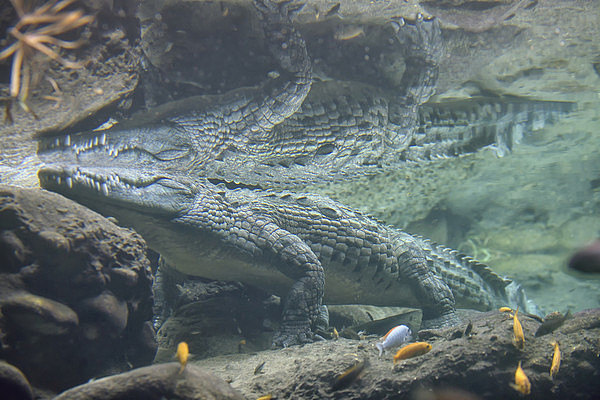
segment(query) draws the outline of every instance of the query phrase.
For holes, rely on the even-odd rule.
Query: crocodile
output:
[[[82,132],[40,140],[38,154],[45,164],[38,174],[41,186],[65,195],[134,228],[177,269],[188,274],[214,279],[244,281],[285,297],[281,326],[274,338],[274,345],[283,346],[314,340],[313,326],[320,316],[323,302],[415,306],[423,309],[423,327],[436,327],[458,323],[456,307],[486,309],[508,303],[533,311],[520,286],[493,273],[487,266],[445,247],[396,229],[323,196],[291,190],[307,183],[375,173],[387,167],[464,155],[491,146],[504,154],[525,135],[573,108],[571,104],[506,98],[445,103],[426,103],[434,92],[438,60],[442,53],[440,29],[436,19],[396,22],[394,36],[405,59],[405,76],[397,88],[378,88],[353,82],[313,82],[305,43],[290,20],[296,4],[254,0],[269,49],[280,65],[281,76],[255,88],[240,88],[221,95],[205,96],[169,104],[107,130]]]

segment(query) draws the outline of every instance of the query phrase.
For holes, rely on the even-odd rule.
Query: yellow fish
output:
[[[185,342],[180,342],[177,348],[176,357],[180,363],[181,367],[179,373],[180,375],[183,371],[187,363],[189,355],[189,348],[187,343]]]
[[[257,399],[258,400],[270,400],[274,397],[270,394],[268,394],[263,396],[262,396]]]
[[[524,335],[523,331],[522,326],[517,316],[518,312],[518,306],[513,317],[514,322],[513,323],[514,339],[514,343],[516,347],[520,349],[524,349]]]
[[[503,307],[499,308],[499,311],[502,312],[508,312],[512,313],[514,311],[509,307]]]
[[[365,34],[364,30],[362,26],[357,26],[349,25],[347,26],[343,26],[338,29],[337,30],[334,35],[334,40],[342,41],[354,39],[360,36]]]
[[[550,371],[550,376],[552,380],[557,373],[558,373],[560,365],[561,359],[561,355],[558,342],[551,342],[551,343],[554,347],[554,352],[551,366]]]
[[[357,361],[354,365],[346,370],[342,374],[338,375],[332,384],[331,389],[332,391],[336,391],[344,388],[348,386],[361,375],[364,370],[369,364],[368,360],[366,359],[362,361]]]
[[[525,395],[529,395],[531,391],[531,384],[528,378],[521,367],[521,361],[519,361],[518,367],[515,373],[515,383],[511,385],[514,389]]]
[[[424,342],[415,342],[402,347],[398,351],[394,357],[394,363],[395,365],[398,361],[418,356],[425,354],[431,350],[432,348],[431,344]]]

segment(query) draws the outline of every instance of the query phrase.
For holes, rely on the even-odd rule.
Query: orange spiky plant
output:
[[[69,68],[81,68],[81,64],[67,60],[58,53],[59,48],[70,49],[78,48],[82,44],[82,40],[68,41],[58,39],[57,36],[87,24],[93,21],[93,16],[84,15],[83,10],[66,11],[65,9],[77,0],[50,0],[34,8],[36,1],[18,0],[10,0],[19,18],[17,24],[13,27],[9,28],[8,33],[17,40],[0,52],[0,60],[13,56],[10,80],[10,99],[7,103],[6,114],[7,119],[11,120],[10,111],[10,105],[16,98],[23,109],[34,115],[25,102],[28,96],[32,71],[32,59],[35,52],[39,52]]]

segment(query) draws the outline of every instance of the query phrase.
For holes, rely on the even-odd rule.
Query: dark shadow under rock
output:
[[[23,371],[33,386],[58,391],[86,381],[91,378],[122,371],[152,362],[156,346],[151,324],[152,310],[151,273],[144,240],[133,231],[118,227],[101,216],[59,195],[41,190],[0,186],[0,276],[0,357]]]
[[[154,362],[163,362],[170,361],[175,353],[177,345],[180,341],[186,341],[195,359],[210,357],[222,354],[243,353],[271,348],[274,322],[279,320],[281,313],[280,303],[272,304],[272,299],[265,292],[239,282],[213,281],[186,276],[180,283],[172,283],[176,292],[171,300],[174,304],[174,312],[162,325],[156,334],[159,348]]]
[[[189,365],[180,374],[180,365],[176,363],[166,363],[141,368],[125,373],[100,379],[68,390],[57,396],[55,400],[77,400],[81,399],[94,400],[115,400],[120,399],[137,400],[157,400],[165,398],[183,400],[190,399],[221,400],[244,400],[243,396],[232,388],[228,383],[216,376],[198,367]]]

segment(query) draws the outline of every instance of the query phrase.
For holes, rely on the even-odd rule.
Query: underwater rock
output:
[[[266,330],[263,321],[277,321],[281,312],[280,306],[273,309],[263,301],[269,296],[263,292],[238,282],[209,281],[195,278],[176,286],[179,292],[176,306],[172,315],[166,320],[157,333],[159,348],[154,362],[166,362],[171,360],[180,341],[186,341],[195,359],[227,354],[271,349],[272,330]]]
[[[492,1],[494,2],[474,1],[446,4],[440,1],[430,1],[422,2],[421,6],[431,14],[439,18],[444,26],[455,29],[459,28],[469,32],[480,33],[491,29],[499,25],[504,21],[514,16],[520,9],[531,5],[532,0],[518,0],[511,4],[502,4],[506,2]]]
[[[101,216],[59,195],[41,190],[0,186],[0,256],[3,261],[0,267],[0,357],[20,369],[34,387],[57,391],[79,384],[97,376],[125,370],[151,362],[157,349],[151,325],[152,313],[151,271],[144,240],[133,231],[118,227]]]
[[[88,298],[83,301],[80,310],[81,313],[86,316],[87,321],[82,321],[82,329],[86,338],[93,340],[104,333],[114,338],[118,338],[126,327],[128,320],[128,308],[125,301],[117,299],[114,295],[107,291],[93,298]]]
[[[359,340],[338,339],[312,343],[301,347],[296,346],[277,351],[260,352],[254,355],[231,355],[201,360],[194,363],[224,378],[249,398],[256,398],[270,392],[274,398],[323,399],[413,399],[424,391],[431,392],[450,390],[454,392],[467,392],[482,399],[521,399],[522,395],[511,387],[519,361],[531,384],[530,399],[596,399],[600,389],[600,360],[597,356],[600,351],[600,309],[592,309],[575,315],[552,333],[538,338],[534,336],[541,322],[527,316],[519,314],[525,337],[524,350],[518,350],[513,343],[513,320],[508,315],[495,311],[473,315],[470,332],[466,335],[467,322],[455,327],[418,332],[418,340],[432,344],[431,351],[421,356],[401,361],[392,369],[395,348],[380,358],[375,344],[379,339]],[[336,378],[359,360],[368,360],[368,365],[360,376],[346,387],[334,392],[329,389]],[[559,341],[562,354],[562,361],[559,372],[551,380],[550,373],[554,341]],[[266,360],[261,373],[254,376],[255,366]]]
[[[371,333],[384,334],[392,328],[398,325],[407,325],[411,327],[416,331],[421,326],[422,314],[422,310],[402,307],[382,307],[367,305],[328,305],[330,325],[338,328],[349,327],[354,327],[357,331],[362,330],[366,330]]]
[[[196,366],[189,365],[179,374],[180,364],[175,362],[139,368],[129,372],[100,379],[68,390],[58,396],[53,400],[78,400],[83,398],[91,400],[144,399],[148,400],[168,398],[176,398],[181,400],[192,399],[223,400],[244,400],[243,396],[231,387],[228,383],[214,375]]]
[[[21,371],[15,367],[5,362],[0,360],[0,392],[2,395],[2,399],[7,400],[24,400],[33,399],[32,391],[28,381]]]
[[[35,334],[46,335],[57,335],[66,333],[73,330],[79,323],[77,314],[70,308],[62,303],[28,293],[17,293],[4,299],[0,299],[0,304],[2,312],[2,317],[6,320],[6,324],[11,326],[11,330],[18,329],[18,336]]]

